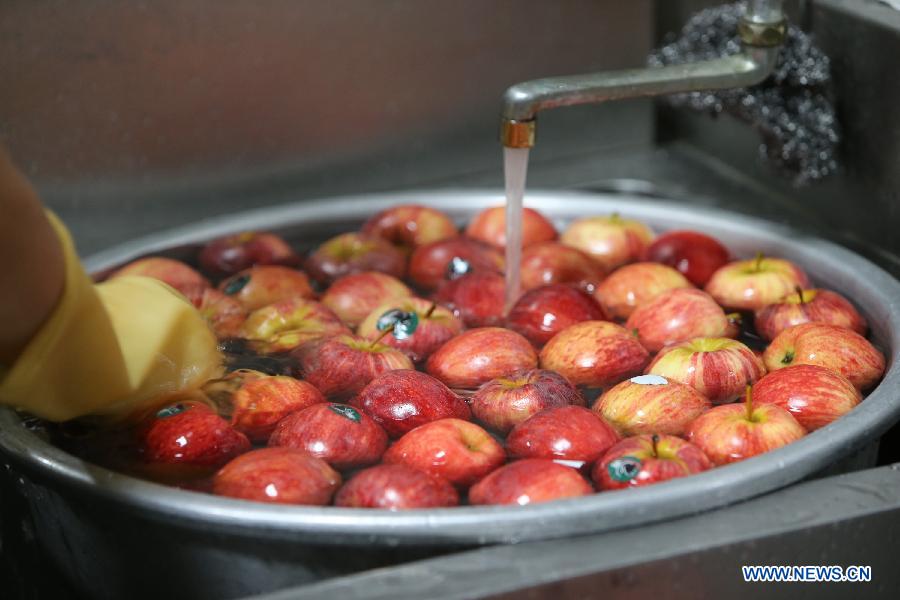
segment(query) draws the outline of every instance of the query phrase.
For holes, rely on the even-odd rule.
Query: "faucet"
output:
[[[746,87],[760,83],[772,73],[776,65],[779,48],[785,39],[786,23],[782,8],[783,0],[749,0],[738,29],[743,51],[735,55],[707,61],[662,67],[603,72],[538,79],[512,85],[504,94],[501,121],[500,141],[507,148],[529,148],[534,145],[536,117],[539,111],[559,107],[693,91]]]

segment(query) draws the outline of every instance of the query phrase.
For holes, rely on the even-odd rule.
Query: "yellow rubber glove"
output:
[[[68,232],[56,216],[47,213],[65,253],[66,279],[63,295],[51,316],[9,369],[0,369],[0,402],[52,421],[62,421],[91,414],[120,417],[153,403],[165,394],[197,388],[208,380],[221,375],[222,361],[214,335],[196,309],[177,292],[162,282],[147,277],[127,276],[94,285],[81,265]]]

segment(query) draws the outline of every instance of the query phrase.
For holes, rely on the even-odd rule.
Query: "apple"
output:
[[[299,263],[299,258],[287,242],[278,235],[271,233],[244,232],[218,238],[207,243],[200,252],[198,259],[201,266],[205,271],[216,277],[226,277],[256,265],[272,265],[295,266]]]
[[[581,496],[593,493],[593,488],[576,470],[545,459],[525,459],[508,464],[492,472],[472,487],[469,493],[469,502],[474,505],[523,505]]]
[[[817,365],[800,364],[776,370],[760,379],[753,387],[753,400],[756,405],[772,404],[788,410],[807,431],[813,431],[825,426],[853,409],[862,399],[860,391],[846,378],[833,370]]]
[[[308,381],[328,397],[335,398],[349,397],[359,392],[371,381],[384,372],[397,369],[413,369],[413,364],[404,353],[385,345],[348,334],[341,334],[305,342],[290,353],[297,365],[293,374]]]
[[[542,410],[572,405],[584,406],[585,401],[578,390],[561,375],[553,371],[532,369],[492,380],[482,385],[471,398],[472,411],[477,419],[493,430],[505,434],[515,426]]]
[[[251,341],[251,345],[258,351],[266,353],[286,352],[310,340],[350,332],[338,316],[319,302],[301,298],[294,298],[280,301],[253,311],[247,318],[241,327],[240,336]]]
[[[288,376],[270,376],[263,375],[247,379],[230,395],[228,406],[230,406],[230,422],[234,429],[243,433],[253,442],[262,443],[266,442],[280,420],[290,414],[296,412],[314,404],[327,402],[325,398],[319,390],[307,382],[298,380]]]
[[[367,271],[378,271],[402,279],[406,271],[406,256],[402,251],[383,238],[377,236],[353,232],[338,235],[321,244],[305,260],[305,269],[315,280],[323,284],[329,283],[344,275]]]
[[[682,435],[690,423],[700,415],[712,407],[710,400],[692,387],[658,375],[641,375],[622,382],[606,391],[594,405],[593,410],[600,415],[624,437],[635,435],[659,433],[659,434]]]
[[[383,373],[368,383],[351,403],[360,408],[385,430],[391,438],[397,438],[425,423],[445,418],[471,419],[471,411],[466,401],[436,379],[422,372],[400,369]]]
[[[775,303],[764,306],[756,311],[754,317],[755,330],[765,339],[771,341],[782,331],[790,327],[809,322],[819,322],[844,327],[865,336],[868,327],[865,320],[847,299],[832,291],[820,289],[811,289],[805,290],[798,288],[795,292],[788,294]]]
[[[444,478],[456,486],[467,487],[502,465],[506,458],[503,448],[487,431],[473,423],[459,419],[449,418],[429,422],[408,432],[393,444],[384,455],[383,462],[389,464],[402,464],[425,471]]]
[[[716,405],[731,402],[742,396],[747,386],[754,383],[766,374],[766,370],[762,361],[749,347],[738,341],[726,338],[695,338],[695,339],[664,348],[654,359],[645,371],[648,374],[658,375],[690,386],[708,398]]]
[[[416,364],[422,363],[441,346],[462,331],[463,323],[446,308],[421,298],[408,297],[403,299],[389,301],[375,308],[360,324],[357,330],[358,336],[372,340],[379,339],[382,343],[402,351]],[[379,326],[384,327],[386,316],[392,311],[397,311],[413,317],[416,323],[413,331],[403,334],[395,330],[385,333]]]
[[[381,464],[361,471],[355,475],[339,490],[335,498],[335,505],[341,507],[386,509],[394,511],[421,508],[435,508],[456,506],[459,502],[459,495],[454,486],[444,479],[430,473],[401,464]]]
[[[630,316],[636,307],[643,305],[670,290],[692,287],[690,282],[676,270],[664,265],[650,262],[641,262],[622,266],[614,271],[595,288],[594,297],[603,307],[608,314],[618,319],[625,320]]]
[[[609,216],[600,216],[581,218],[572,222],[562,234],[560,241],[565,244],[581,250],[592,257],[608,272],[622,265],[639,260],[647,247],[653,240],[654,234],[646,225],[638,221],[623,218],[616,214]]]
[[[198,288],[202,289],[210,286],[209,281],[201,274],[183,262],[173,259],[162,257],[146,257],[132,262],[115,271],[110,275],[110,279],[122,276],[142,276],[154,278],[167,284],[173,288],[183,293],[189,290]]]
[[[644,260],[660,263],[674,268],[687,278],[691,283],[699,287],[704,286],[717,269],[729,262],[729,252],[717,239],[699,232],[684,230],[668,231],[660,236],[645,250]]]
[[[137,428],[138,452],[145,464],[155,471],[157,476],[164,477],[194,476],[208,473],[223,465],[236,456],[250,450],[250,443],[247,437],[234,429],[207,404],[195,401],[185,401],[165,406],[142,421]]]
[[[585,253],[577,249],[558,242],[544,242],[528,246],[522,249],[520,284],[524,291],[545,285],[558,284],[572,284],[592,294],[596,286],[604,277],[605,272],[601,266]]]
[[[503,273],[505,261],[503,254],[496,249],[479,241],[463,237],[457,237],[431,243],[416,249],[410,257],[409,270],[409,277],[415,285],[424,290],[429,291],[436,289],[443,282],[454,276],[458,276],[467,272],[476,272],[485,271]],[[451,268],[454,264],[458,267]]]
[[[315,294],[310,286],[308,278],[305,273],[292,268],[276,265],[261,265],[244,270],[220,282],[218,289],[225,294],[239,301],[247,311],[251,311],[285,299],[302,298],[314,298]]]
[[[487,327],[501,325],[504,319],[505,287],[505,277],[498,273],[487,271],[483,272],[472,272],[442,283],[433,298],[448,308],[469,327]]]
[[[601,388],[615,384],[629,377],[639,374],[649,361],[649,353],[629,331],[618,325],[604,321],[586,321],[568,326],[550,339],[540,352],[540,368],[553,370],[561,374],[574,384],[594,388]]]
[[[833,325],[818,323],[807,323],[792,327],[778,334],[764,352],[763,358],[766,368],[771,372],[796,364],[812,364],[832,369],[850,380],[858,389],[863,390],[870,388],[881,378],[885,369],[885,356],[861,335],[849,329]]]
[[[184,295],[195,307],[219,339],[237,337],[241,335],[241,330],[247,316],[247,312],[241,304],[236,300],[213,288],[202,286],[192,286],[181,291]]]
[[[485,209],[476,215],[470,222],[465,231],[467,236],[481,241],[503,250],[506,245],[506,206],[498,206]],[[523,206],[521,234],[523,247],[537,243],[555,240],[557,236],[557,232],[553,224],[546,217],[536,210]]]
[[[740,332],[734,316],[727,315],[711,296],[700,290],[694,289],[676,289],[664,293],[647,303],[636,308],[626,322],[625,327],[636,334],[641,343],[650,352],[657,352],[666,346],[701,337],[735,337]]]
[[[343,276],[332,283],[321,297],[320,302],[334,312],[349,327],[356,327],[377,307],[388,301],[413,296],[412,290],[396,277],[375,271],[364,271]]]
[[[688,428],[686,439],[700,448],[715,465],[722,465],[746,459],[786,445],[801,438],[806,435],[806,431],[788,411],[774,404],[753,405],[751,392],[748,387],[745,402],[716,406],[698,417]]]
[[[341,470],[365,466],[378,462],[387,447],[388,439],[386,432],[372,419],[361,411],[349,405],[328,402],[314,404],[304,409],[290,414],[278,422],[268,441],[269,447],[287,447],[302,450],[325,461],[333,467]]]
[[[733,310],[756,310],[776,302],[799,287],[804,288],[809,285],[809,279],[802,269],[788,260],[765,257],[761,254],[754,259],[731,262],[716,270],[705,286],[705,290],[721,305]]]
[[[584,321],[597,320],[606,320],[606,315],[600,305],[584,292],[564,284],[553,284],[532,289],[524,293],[512,307],[506,321],[509,328],[523,335],[537,347],[541,347],[560,331],[573,324]]]
[[[647,485],[708,470],[713,464],[700,448],[676,436],[652,434],[635,436],[624,439],[609,449],[595,465],[592,471],[592,479],[598,487],[604,490],[614,490]]]
[[[450,217],[436,209],[421,205],[410,204],[393,206],[374,215],[368,219],[361,229],[363,233],[382,237],[407,253],[423,245],[457,236],[458,232],[456,226]]]
[[[495,378],[507,376],[516,372],[537,367],[537,354],[528,340],[519,334],[510,330],[496,327],[489,327],[468,330],[450,340],[431,355],[426,362],[426,371],[453,389],[470,391]]]
[[[506,440],[507,450],[512,458],[540,458],[564,461],[582,466],[590,465],[619,440],[616,430],[596,413],[582,406],[573,405],[547,409],[537,413],[512,429]]]
[[[219,470],[214,477],[212,491],[217,495],[261,502],[306,505],[326,505],[330,503],[332,496],[341,484],[341,476],[324,461],[305,452],[290,448],[262,448],[244,454],[234,459]]]

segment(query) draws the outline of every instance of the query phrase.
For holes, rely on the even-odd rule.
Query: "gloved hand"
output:
[[[51,214],[44,215],[34,192],[0,150],[0,255],[4,263],[16,263],[10,274],[0,271],[0,288],[7,297],[0,300],[0,402],[50,420],[60,421],[91,414],[122,416],[154,402],[166,394],[194,389],[221,374],[222,358],[217,349],[215,337],[194,307],[176,291],[155,279],[127,275],[95,286],[81,266],[69,235],[62,223]]]

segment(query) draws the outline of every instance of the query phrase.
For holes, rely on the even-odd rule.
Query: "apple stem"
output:
[[[762,252],[757,252],[756,258],[755,261],[755,271],[758,272],[760,271],[762,262],[764,258],[764,253]]]
[[[659,435],[657,434],[653,434],[651,438],[652,448],[652,454],[654,458],[658,458],[658,454],[657,447],[659,439]]]
[[[426,319],[432,316],[433,312],[435,311],[437,307],[437,303],[433,302],[430,307],[422,317]]]
[[[795,290],[797,294],[799,301],[800,305],[805,303],[802,286],[797,285],[799,286],[795,286]]]
[[[752,421],[752,414],[753,410],[752,401],[752,387],[749,385],[746,386],[745,401],[746,417],[748,421]]]
[[[391,326],[382,331],[376,339],[372,341],[369,347],[373,348],[385,337],[389,334],[393,332],[396,324],[392,324]]]

